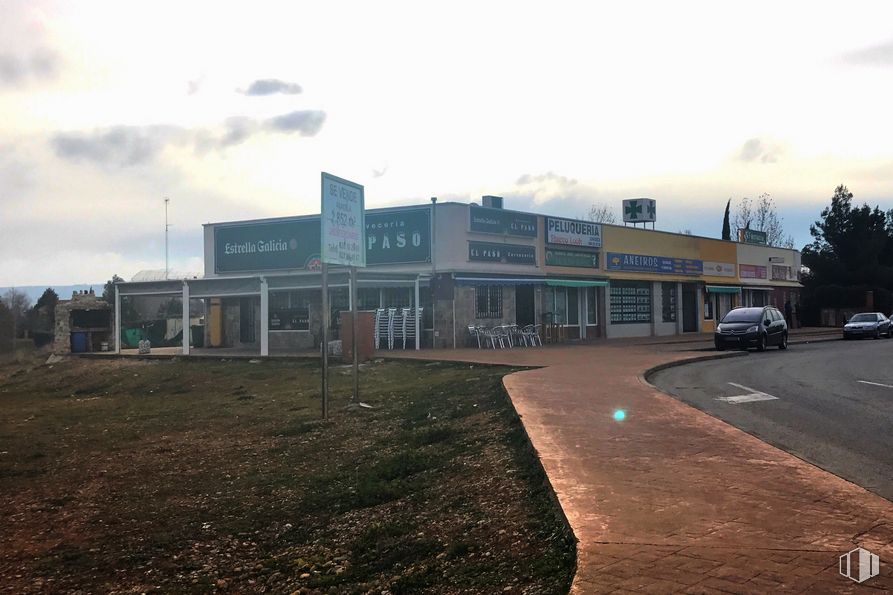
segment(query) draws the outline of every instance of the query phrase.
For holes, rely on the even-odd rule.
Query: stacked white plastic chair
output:
[[[380,349],[382,339],[388,337],[388,319],[383,308],[378,308],[375,313],[374,334],[375,349]]]
[[[421,307],[414,310],[413,308],[402,308],[402,329],[403,349],[406,350],[407,339],[417,341],[416,332],[416,315],[421,319],[423,307],[422,309]]]

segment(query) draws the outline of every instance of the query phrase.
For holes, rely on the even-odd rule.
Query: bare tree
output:
[[[607,204],[603,203],[593,203],[590,208],[587,217],[590,221],[609,224],[614,224],[616,221],[615,213],[613,208]]]
[[[28,311],[31,306],[30,298],[25,293],[17,291],[14,287],[6,291],[1,298],[3,303],[11,314],[13,322],[13,333],[15,337],[26,325]]]
[[[793,248],[794,242],[793,237],[785,232],[782,220],[778,215],[774,201],[768,193],[763,193],[754,200],[745,196],[737,206],[734,222],[736,230],[749,229],[766,232],[767,238],[767,244],[771,246]]]

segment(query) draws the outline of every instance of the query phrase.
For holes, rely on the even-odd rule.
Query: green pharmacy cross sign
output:
[[[623,222],[634,223],[652,222],[656,221],[656,200],[645,198],[639,198],[637,199],[627,199],[623,201]]]

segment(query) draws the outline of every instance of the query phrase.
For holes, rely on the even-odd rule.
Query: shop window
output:
[[[704,320],[713,320],[714,316],[714,302],[713,295],[705,291],[704,294],[705,297],[704,302]]]
[[[677,318],[677,305],[676,301],[677,297],[676,284],[672,282],[662,282],[661,288],[662,294],[662,321],[665,323],[671,322],[676,322]]]
[[[547,287],[544,292],[545,312],[552,312],[554,323],[569,326],[576,326],[580,324],[579,313],[579,293],[577,288],[557,287]]]
[[[566,310],[567,324],[576,326],[579,325],[579,293],[577,288],[561,288],[565,289],[565,293],[567,297],[567,306]]]
[[[624,281],[612,281],[609,288],[610,323],[616,324],[650,323],[652,319],[652,284],[648,282]]]
[[[374,310],[380,307],[381,293],[380,288],[358,288],[358,310]]]
[[[493,285],[491,286],[477,286],[474,288],[475,292],[475,310],[477,319],[497,319],[502,318],[502,286]]]
[[[597,292],[595,287],[588,287],[586,290],[586,314],[587,318],[586,323],[589,325],[598,325],[597,306]]]
[[[392,287],[383,289],[384,297],[384,302],[382,307],[387,308],[395,308],[411,307],[413,303],[414,288],[408,287]]]

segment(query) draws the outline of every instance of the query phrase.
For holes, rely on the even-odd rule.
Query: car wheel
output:
[[[757,351],[763,352],[766,348],[766,338],[764,334],[760,334],[758,340],[756,348],[757,348]]]
[[[718,351],[724,351],[725,349],[725,348],[722,344],[718,343],[715,343],[715,349]]]
[[[786,331],[782,336],[781,341],[778,346],[779,350],[783,350],[787,349],[788,345],[788,334]]]
[[[876,330],[874,335],[873,338],[874,339],[876,340],[880,338],[880,331],[878,330]]]

